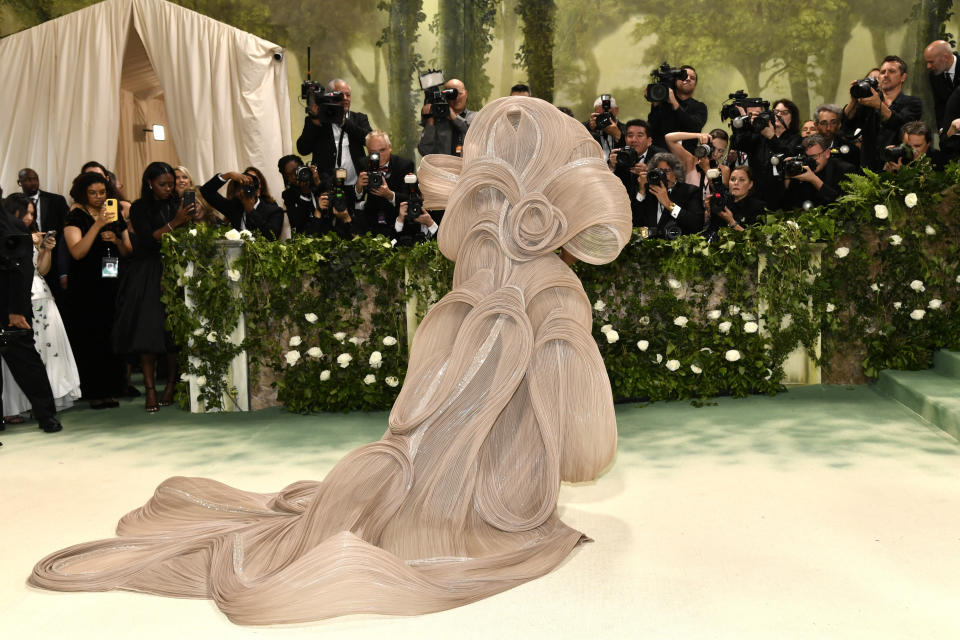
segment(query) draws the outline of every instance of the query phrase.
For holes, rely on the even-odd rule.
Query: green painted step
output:
[[[886,395],[895,399],[934,425],[960,441],[960,378],[940,374],[939,370],[909,371],[885,370],[881,372],[877,382],[877,388]]]
[[[936,371],[942,375],[960,379],[960,352],[955,352],[944,350],[939,350],[934,355],[934,367]]]

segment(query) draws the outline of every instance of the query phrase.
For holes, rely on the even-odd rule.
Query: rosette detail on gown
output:
[[[274,494],[249,493],[204,478],[171,478],[159,486],[150,502],[120,520],[117,538],[78,545],[53,554],[36,564],[30,583],[57,591],[125,589],[171,596],[212,598],[232,621],[243,624],[292,623],[354,613],[417,614],[450,608],[483,598],[545,574],[558,565],[585,536],[561,523],[556,510],[560,482],[593,480],[611,461],[616,448],[616,423],[609,380],[591,331],[591,306],[577,277],[554,251],[562,247],[581,260],[598,264],[613,260],[632,234],[629,202],[620,181],[605,167],[600,149],[580,124],[537,98],[503,98],[486,106],[474,119],[463,146],[463,157],[426,156],[419,170],[426,208],[446,210],[439,234],[439,249],[456,264],[453,290],[429,310],[415,337],[406,378],[382,439],[351,452],[320,482],[298,482]]]

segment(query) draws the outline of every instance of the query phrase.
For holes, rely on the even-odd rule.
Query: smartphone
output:
[[[54,230],[49,230],[45,232],[44,236],[44,240],[51,237],[56,237],[57,232]]]
[[[189,211],[191,207],[194,207],[196,203],[196,193],[191,189],[184,191],[182,198],[182,206],[185,211]],[[195,210],[193,213],[196,214]]]
[[[116,199],[109,198],[105,202],[105,209],[108,214],[108,222],[114,222],[118,220],[118,203]]]

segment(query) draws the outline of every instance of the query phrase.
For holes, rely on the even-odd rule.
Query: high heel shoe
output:
[[[174,393],[174,384],[168,383],[158,403],[160,407],[164,407],[172,405],[173,401]]]
[[[145,410],[149,413],[155,413],[159,411],[159,405],[157,401],[157,397],[155,387],[151,386],[145,386]]]

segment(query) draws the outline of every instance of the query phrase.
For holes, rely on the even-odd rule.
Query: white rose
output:
[[[685,327],[688,322],[688,317],[680,315],[674,319],[674,325],[681,327]]]
[[[601,333],[605,334],[609,331],[613,329],[611,324],[605,324],[600,329]]]
[[[239,235],[244,239],[247,240],[251,240],[253,237],[253,235],[249,230],[245,229],[241,231],[240,231]]]
[[[919,292],[924,291],[925,289],[923,282],[919,280],[913,280],[909,285],[912,290]]]
[[[298,336],[292,336],[289,340],[289,346],[294,347],[298,346],[302,343],[301,337],[297,335]]]
[[[719,309],[715,309],[710,311],[707,313],[707,318],[711,320],[716,320],[720,318],[722,314],[720,310]]]
[[[695,374],[700,374],[702,373],[702,369],[696,365],[690,365],[690,367],[691,371]]]
[[[346,333],[342,332],[338,332],[333,334],[333,337],[341,343],[343,343],[346,337]]]
[[[241,275],[239,271],[235,269],[227,269],[227,275],[230,280],[234,282],[239,281]]]
[[[918,196],[914,193],[908,193],[904,199],[905,205],[909,208],[915,207],[918,202]]]
[[[331,374],[329,370],[322,370],[319,377],[320,381],[326,381],[330,379]]]
[[[915,309],[910,313],[910,317],[915,320],[922,320],[925,315],[926,311],[921,309]]]
[[[899,310],[902,306],[902,303],[898,301],[897,301],[893,303],[894,308]]]
[[[888,210],[886,206],[882,204],[878,204],[874,206],[875,217],[882,220],[888,218],[889,214]]]
[[[289,350],[285,355],[286,363],[291,366],[296,364],[299,360],[301,356],[300,352],[296,350]]]
[[[359,345],[362,341],[359,337],[353,336],[355,337],[351,337],[348,341],[356,346],[360,346]]]
[[[672,372],[678,370],[681,366],[679,360],[671,359],[666,362],[665,367]]]
[[[383,338],[382,343],[386,346],[393,346],[397,344],[397,340],[395,337],[391,336],[387,336]]]
[[[340,367],[344,368],[348,367],[353,358],[350,354],[346,353],[341,353],[336,360]]]
[[[735,362],[740,360],[741,356],[740,352],[736,350],[728,350],[725,354],[725,359],[730,362]]]
[[[849,253],[850,249],[846,247],[838,247],[835,251],[835,253],[838,258],[842,258],[846,257]]]
[[[732,324],[730,321],[726,321],[719,324],[718,327],[719,331],[724,334],[727,334],[732,326]]]
[[[216,331],[212,331],[207,334],[206,338],[208,342],[215,343],[217,340],[218,336]]]
[[[931,236],[936,235],[936,230],[933,226],[929,225],[926,225],[925,230],[926,234]]]
[[[205,329],[202,327],[197,327],[192,333],[193,336],[197,336],[197,337],[201,336],[205,333]]]
[[[757,320],[753,313],[744,312],[740,314],[741,319],[745,322],[753,321]]]
[[[595,311],[602,312],[606,307],[605,303],[601,300],[597,300],[593,306],[593,307]]]
[[[611,344],[617,342],[619,339],[619,333],[615,330],[611,330],[606,333],[607,342]]]
[[[733,305],[732,305],[728,307],[728,313],[731,315],[735,315],[739,314],[741,310],[739,306]]]
[[[639,323],[644,326],[649,325],[650,321],[650,319],[648,316],[644,316],[640,318]],[[960,282],[960,276],[958,276],[958,282]]]
[[[241,239],[241,234],[235,229],[231,229],[225,233],[224,238],[230,240],[235,241]]]
[[[198,232],[196,228],[191,228],[188,233],[192,236],[196,236]]]
[[[681,282],[673,278],[671,278],[667,280],[668,286],[673,289],[679,289],[681,286]]]
[[[901,236],[900,236],[896,234],[890,236],[890,240],[891,244],[895,246],[899,246],[902,242],[902,240]]]
[[[758,324],[755,322],[750,321],[750,322],[745,323],[743,328],[744,332],[751,334],[758,332]]]
[[[397,387],[399,384],[399,379],[393,376],[389,376],[385,378],[385,383],[390,387]]]
[[[936,298],[929,301],[928,306],[931,309],[935,310],[940,308],[942,304],[942,300]]]
[[[647,350],[649,346],[649,342],[646,340],[639,340],[637,343],[637,347],[641,352],[645,352]]]
[[[662,354],[658,354],[660,353],[656,354],[656,361],[658,364],[662,362],[663,358]]]
[[[870,287],[872,291],[877,292],[879,292],[880,288],[877,283],[872,283]]]
[[[363,381],[365,385],[371,385],[375,383],[376,381],[376,376],[373,374],[368,374],[364,377]]]
[[[201,375],[195,378],[195,381],[198,387],[206,386],[205,385],[207,381],[205,377]]]
[[[305,318],[310,324],[315,323],[318,321],[318,317],[316,314],[312,313],[307,313],[306,315],[305,313]]]
[[[827,313],[831,313],[835,310],[836,306],[832,303],[827,303],[826,307],[826,311]]]
[[[369,362],[370,366],[374,368],[379,368],[382,364],[382,355],[379,351],[375,351],[370,355]]]

